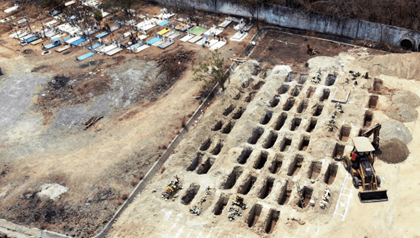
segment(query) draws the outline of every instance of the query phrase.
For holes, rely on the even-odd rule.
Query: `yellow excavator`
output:
[[[376,124],[373,128],[367,131],[360,136],[352,139],[354,145],[352,150],[346,153],[343,160],[345,169],[352,175],[353,181],[353,185],[358,189],[361,185],[363,190],[359,192],[359,198],[362,203],[366,203],[388,201],[387,190],[379,190],[381,182],[380,177],[377,175],[373,165],[375,161],[375,147],[379,149],[379,132],[381,128],[381,124]],[[374,134],[373,142],[369,141],[369,136]]]

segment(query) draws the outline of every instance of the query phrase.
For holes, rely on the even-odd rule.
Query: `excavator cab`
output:
[[[352,139],[354,145],[353,150],[344,156],[344,164],[345,168],[349,171],[353,178],[353,184],[357,189],[362,186],[363,191],[359,192],[359,198],[362,203],[378,202],[383,201],[388,201],[387,190],[379,190],[379,188],[381,181],[375,170],[373,166],[375,159],[374,155],[375,149],[370,141],[367,137],[357,137]]]

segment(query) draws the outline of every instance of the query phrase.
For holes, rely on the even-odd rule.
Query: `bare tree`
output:
[[[271,2],[268,0],[238,0],[241,5],[245,7],[246,11],[250,13],[252,17],[252,18],[256,20],[257,29],[259,29],[259,23],[258,25],[259,19],[259,13],[261,5],[261,4]]]

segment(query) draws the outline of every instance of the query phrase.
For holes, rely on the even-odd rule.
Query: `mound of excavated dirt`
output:
[[[370,56],[363,59],[358,60],[358,64],[363,67],[371,69],[369,71],[369,75],[378,75],[382,74],[386,75],[393,76],[400,78],[420,80],[420,68],[418,67],[418,63],[420,59],[420,53],[411,53],[409,54],[394,54],[380,55]]]
[[[415,109],[404,103],[399,103],[391,106],[385,113],[387,116],[393,119],[403,122],[411,122],[417,120],[418,116],[418,112]]]
[[[393,164],[400,163],[406,160],[410,152],[406,144],[400,140],[396,138],[392,138],[391,140],[387,141],[380,146],[382,153],[377,157],[381,160],[387,163]]]
[[[383,142],[391,140],[392,138],[396,138],[400,140],[406,144],[410,142],[412,139],[412,135],[410,131],[400,122],[396,121],[389,121],[387,122],[382,124],[381,131],[380,129],[380,134],[381,142]]]
[[[395,93],[392,97],[392,102],[395,104],[403,103],[408,105],[413,108],[416,108],[420,106],[420,97],[419,97],[415,94],[409,91],[405,90],[399,90],[395,92]]]
[[[13,30],[12,24],[8,23],[9,24],[2,24],[2,27],[0,29],[0,34],[3,34],[8,32],[12,30]]]

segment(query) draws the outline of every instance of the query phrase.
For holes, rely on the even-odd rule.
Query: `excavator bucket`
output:
[[[378,191],[373,191],[359,192],[359,198],[362,203],[366,203],[379,202],[388,201],[387,190],[376,190]]]

